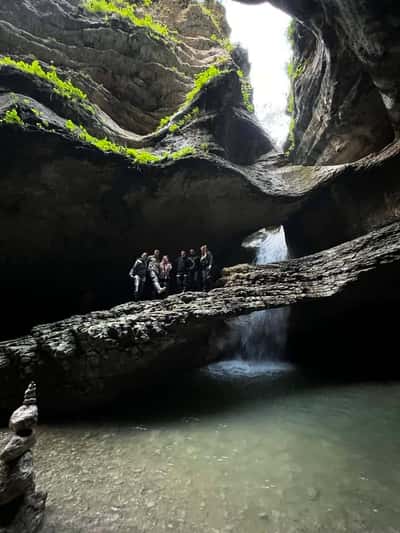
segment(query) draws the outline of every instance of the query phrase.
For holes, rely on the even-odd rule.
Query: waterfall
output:
[[[282,148],[288,133],[290,117],[286,113],[289,90],[290,85],[286,68],[292,53],[287,34],[290,17],[267,3],[250,6],[229,0],[221,0],[226,9],[227,20],[232,30],[231,41],[240,43],[248,50],[251,67],[250,78],[254,91],[255,112],[261,124],[272,138],[278,148]],[[256,367],[253,361],[280,361],[285,355],[289,309],[283,308],[257,312],[229,321],[227,334],[216,343],[225,357],[234,357],[235,361],[252,361],[251,366]],[[265,264],[286,260],[288,255],[284,229],[282,227],[269,230],[263,229],[247,238],[242,245],[254,252],[256,264]],[[272,52],[266,54],[265,49]]]
[[[257,361],[270,360],[281,360],[284,356],[286,346],[287,328],[289,312],[289,308],[279,308],[265,311],[259,311],[246,316],[235,319],[233,326],[236,338],[236,350],[235,357],[240,359]],[[264,229],[249,238],[242,244],[247,248],[251,248],[256,250],[255,264],[261,265],[286,260],[289,256],[283,227],[268,231]]]
[[[262,125],[274,141],[277,147],[281,149],[288,134],[290,117],[286,112],[290,87],[287,71],[287,65],[291,60],[292,53],[291,46],[287,37],[287,31],[291,19],[289,16],[268,3],[263,3],[252,5],[244,4],[231,0],[220,0],[225,7],[228,22],[232,30],[231,41],[240,43],[248,50],[251,66],[250,79],[254,92],[254,98],[255,112]]]

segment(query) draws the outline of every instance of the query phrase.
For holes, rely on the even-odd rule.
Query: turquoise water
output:
[[[155,391],[151,400],[132,402],[123,415],[108,414],[96,419],[40,426],[38,444],[35,454],[38,484],[49,491],[45,532],[161,532],[314,533],[318,532],[393,533],[400,531],[400,431],[400,383],[323,384],[309,381],[289,366],[234,361],[217,364],[183,378],[173,386]]]

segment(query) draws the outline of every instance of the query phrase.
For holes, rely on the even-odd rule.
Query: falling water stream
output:
[[[79,419],[40,424],[35,459],[38,486],[49,491],[44,533],[159,533],[167,531],[180,533],[400,533],[400,471],[398,467],[400,444],[400,383],[335,383],[306,378],[295,368],[284,362],[286,338],[287,310],[255,313],[236,322],[237,348],[230,359],[183,376],[171,376],[168,385],[152,390],[148,397],[94,418],[81,414]],[[260,231],[257,261],[261,263],[285,259],[287,254],[282,228],[270,232]],[[249,10],[245,20],[252,29]]]

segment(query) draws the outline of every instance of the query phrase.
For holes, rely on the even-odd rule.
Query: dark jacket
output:
[[[193,267],[194,265],[193,260],[189,257],[188,256],[184,257],[180,256],[177,260],[176,264],[176,268],[177,274],[188,274]]]
[[[200,258],[200,266],[201,270],[211,270],[213,266],[213,256],[211,252],[209,250],[206,255],[201,257]]]
[[[192,272],[198,272],[200,269],[200,256],[196,255],[192,255],[188,257],[192,260],[193,264],[193,266],[191,269]]]
[[[143,258],[138,258],[135,262],[131,269],[129,273],[129,276],[133,278],[136,275],[141,276],[139,277],[144,278],[146,277],[147,267],[147,261],[142,259]]]

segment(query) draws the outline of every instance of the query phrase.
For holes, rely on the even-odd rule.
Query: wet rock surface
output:
[[[399,50],[399,36],[400,10],[396,0],[387,0],[380,3],[337,0],[270,0],[270,3],[296,17],[301,23],[292,36],[295,51],[293,75],[294,93],[294,143],[292,155],[293,160],[304,163],[332,164],[356,159],[383,148],[399,130],[400,118],[399,80],[397,74],[400,59]],[[262,2],[250,0],[238,0],[249,4]]]
[[[201,366],[220,356],[212,342],[224,329],[224,319],[259,310],[307,302],[312,306],[321,301],[327,306],[334,295],[341,296],[349,308],[365,304],[376,305],[398,295],[392,288],[397,281],[400,256],[400,225],[396,223],[339,246],[311,256],[266,266],[239,265],[224,271],[220,287],[208,293],[188,293],[169,297],[164,300],[124,304],[107,311],[78,316],[60,322],[35,327],[27,337],[0,343],[0,379],[4,385],[0,394],[0,407],[4,410],[14,402],[24,381],[34,378],[39,383],[41,392],[41,407],[51,410],[73,410],[96,406],[120,398],[124,392],[139,390],[148,384],[164,378],[172,371]],[[363,279],[369,287],[369,292],[353,290]],[[393,268],[392,276],[387,276],[387,268]]]
[[[10,420],[10,429],[17,434],[4,439],[2,443],[3,448],[0,453],[0,533],[33,533],[39,530],[42,522],[47,494],[35,490],[33,459],[31,449],[36,442],[35,429],[37,424],[36,383],[31,382],[25,393],[23,406],[13,413]]]

